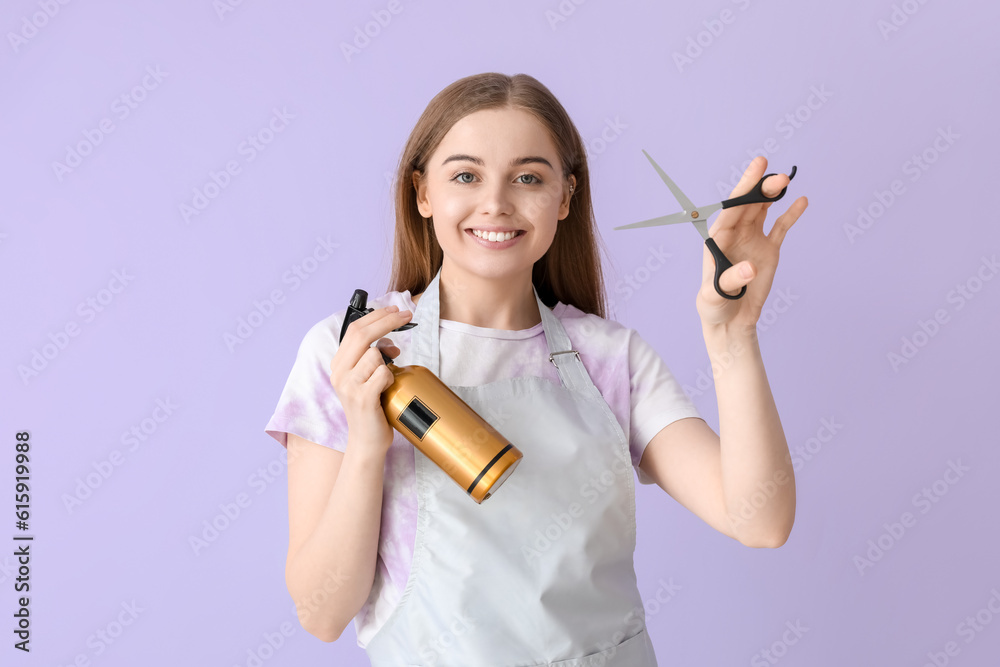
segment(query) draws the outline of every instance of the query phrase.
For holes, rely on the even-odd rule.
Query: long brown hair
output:
[[[562,105],[544,85],[528,74],[481,73],[457,80],[438,93],[427,106],[411,133],[400,159],[395,179],[395,200],[396,220],[389,291],[409,291],[414,295],[422,293],[443,264],[443,253],[429,219],[423,218],[417,208],[413,172],[425,172],[427,161],[452,126],[463,117],[482,109],[515,108],[531,113],[548,129],[561,157],[563,177],[575,176],[575,186],[567,218],[559,222],[550,248],[533,266],[532,281],[544,303],[551,308],[559,301],[604,318],[606,311],[606,296],[598,246],[600,240],[594,220],[586,155],[580,134]]]

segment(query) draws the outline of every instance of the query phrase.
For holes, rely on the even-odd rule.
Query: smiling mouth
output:
[[[494,232],[483,232],[479,230],[471,229],[467,229],[466,232],[482,240],[492,242],[496,242],[498,243],[513,239],[524,234],[525,230],[517,230],[509,232],[500,233]]]

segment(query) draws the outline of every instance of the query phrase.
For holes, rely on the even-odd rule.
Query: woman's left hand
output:
[[[771,203],[742,205],[722,210],[709,230],[709,234],[733,265],[720,275],[720,288],[728,294],[738,294],[744,284],[747,292],[738,300],[725,299],[717,293],[714,285],[715,261],[707,246],[703,245],[703,280],[696,299],[696,307],[704,327],[735,327],[742,331],[756,331],[756,324],[771,287],[777,267],[780,247],[786,233],[808,206],[807,197],[801,196],[777,219],[768,234],[763,233],[764,222]],[[767,166],[767,159],[760,155],[753,160],[732,192],[730,198],[740,196],[750,191],[765,173]],[[778,174],[765,179],[762,192],[769,197],[775,196],[790,183],[786,174]]]

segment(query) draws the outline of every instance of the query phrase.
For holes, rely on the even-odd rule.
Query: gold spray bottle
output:
[[[478,503],[490,497],[515,469],[524,455],[426,367],[418,365],[397,367],[392,359],[382,352],[382,358],[394,376],[394,383],[381,394],[381,403],[389,424],[446,473]],[[340,334],[342,340],[350,323],[374,310],[367,307],[367,291],[356,289],[352,298]],[[393,331],[404,331],[418,325],[411,321]]]

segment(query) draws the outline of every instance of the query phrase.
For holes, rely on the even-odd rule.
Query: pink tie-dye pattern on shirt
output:
[[[657,353],[634,331],[616,322],[585,313],[572,306],[559,302],[552,311],[560,320],[592,380],[610,406],[629,439],[631,457],[641,484],[653,483],[638,467],[645,446],[658,431],[675,420],[701,416]],[[346,308],[317,323],[305,336],[275,411],[264,430],[282,445],[287,447],[287,432],[343,453],[347,439],[346,418],[329,379],[330,363],[336,350]],[[408,579],[416,529],[417,509],[413,446],[396,432],[387,456],[376,577],[382,581],[358,614],[359,645],[363,646],[399,599]],[[440,323],[440,378],[449,386],[472,386],[523,375],[537,375],[559,384],[558,372],[550,362],[542,325],[519,331],[490,329],[442,319]],[[390,305],[416,311],[408,291],[389,293],[369,301],[368,306],[376,309]],[[402,351],[396,362],[407,365],[411,331],[390,333],[389,337]],[[390,502],[392,489],[399,502]],[[377,606],[382,619],[373,618]]]

